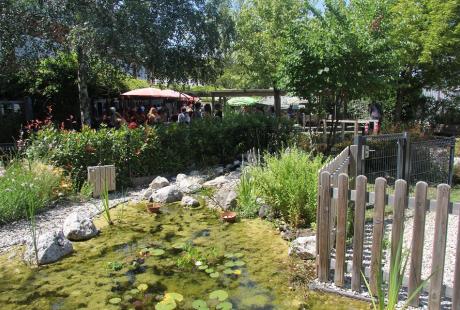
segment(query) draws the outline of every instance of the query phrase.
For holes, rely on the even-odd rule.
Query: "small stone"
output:
[[[299,237],[292,241],[290,245],[288,254],[291,255],[296,255],[303,259],[315,259],[316,257],[316,236],[309,236],[307,237]]]
[[[233,163],[234,166],[237,167],[235,166],[240,166],[241,162],[239,160],[235,160]]]
[[[271,210],[270,206],[266,205],[261,205],[261,207],[259,209],[258,216],[263,219],[268,217],[271,212]]]
[[[184,196],[181,201],[181,205],[183,206],[190,207],[198,207],[200,205],[199,201],[194,198],[190,196]]]
[[[146,189],[143,195],[144,200],[145,199],[149,199],[151,195],[152,195],[154,190],[149,187],[149,188]]]
[[[167,186],[171,184],[169,182],[166,178],[159,176],[158,176],[150,183],[149,188],[153,190],[154,191]]]
[[[187,175],[185,174],[178,174],[176,177],[176,182],[178,183],[186,179],[187,177]]]

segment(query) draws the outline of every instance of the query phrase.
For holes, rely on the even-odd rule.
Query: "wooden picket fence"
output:
[[[351,272],[351,290],[360,291],[362,283],[362,272],[368,276],[372,293],[377,291],[377,276],[380,271],[382,259],[382,247],[384,235],[384,214],[386,205],[392,206],[393,217],[391,237],[391,246],[390,267],[394,264],[398,246],[404,232],[404,213],[406,208],[414,210],[413,238],[411,244],[409,266],[409,277],[402,282],[408,289],[410,296],[422,282],[421,276],[425,225],[425,215],[428,210],[436,212],[432,265],[431,270],[432,275],[424,289],[428,294],[428,303],[429,309],[440,309],[441,299],[445,297],[452,298],[452,309],[460,310],[460,233],[457,241],[454,283],[453,287],[443,287],[443,279],[446,248],[448,214],[460,215],[460,203],[453,203],[449,202],[450,192],[450,185],[442,184],[437,187],[437,200],[427,200],[428,185],[424,182],[418,182],[416,186],[415,197],[408,197],[408,187],[405,180],[396,180],[394,195],[387,195],[387,181],[383,178],[377,178],[375,185],[375,192],[367,192],[367,178],[361,175],[355,178],[353,188],[348,173],[342,173],[335,175],[337,170],[344,172],[345,168],[338,168],[336,163],[345,160],[344,154],[337,162],[322,169],[319,182],[317,229],[317,277],[322,282],[330,282],[330,269],[334,269],[334,276],[333,280],[336,286],[341,287],[345,286],[345,272]],[[363,268],[363,257],[365,230],[365,211],[367,205],[373,205],[373,217],[371,259],[369,268]],[[345,257],[346,241],[347,210],[350,201],[354,201],[354,221],[352,262],[347,262]],[[419,295],[411,302],[414,306],[419,304]],[[331,259],[331,250],[335,246],[335,259]],[[348,151],[348,162],[353,156],[350,147]],[[384,273],[384,279],[389,280],[389,273]]]

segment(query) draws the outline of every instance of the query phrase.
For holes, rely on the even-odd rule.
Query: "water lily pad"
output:
[[[216,307],[216,309],[225,310],[229,310],[233,309],[233,307],[231,303],[229,302],[221,302],[223,303],[219,303]]]
[[[114,304],[115,305],[120,303],[121,302],[121,298],[117,297],[113,298],[112,297],[109,301],[110,304]]]
[[[124,300],[128,301],[128,302],[132,300],[133,298],[131,295],[127,294],[125,295],[124,296]]]
[[[140,284],[137,288],[139,291],[143,292],[147,290],[148,289],[148,285],[144,283],[142,284]]]
[[[245,265],[245,262],[240,260],[239,261],[235,261],[234,264],[234,266],[241,267]]]
[[[235,272],[231,269],[226,269],[222,272],[225,274],[229,275],[234,273]]]
[[[212,272],[214,273],[210,273],[209,276],[212,278],[218,278],[219,276],[219,272]]]
[[[227,267],[231,267],[235,266],[235,263],[233,261],[229,261],[225,263],[224,266]]]
[[[151,254],[155,256],[160,256],[164,254],[165,252],[164,250],[160,249],[155,249],[151,251]]]
[[[197,268],[200,270],[204,270],[208,269],[209,266],[207,265],[202,265]]]
[[[236,258],[241,258],[245,255],[242,253],[235,253],[233,256]]]
[[[166,301],[173,300],[180,303],[181,302],[182,302],[184,298],[182,294],[172,292],[170,293],[166,293],[163,300]]]
[[[155,309],[156,310],[172,310],[176,308],[177,306],[174,300],[172,299],[168,299],[170,300],[164,300],[156,304]]]
[[[172,248],[176,250],[183,250],[185,247],[185,243],[176,243],[172,245]]]
[[[210,299],[216,299],[221,302],[225,301],[228,297],[229,296],[227,292],[223,290],[217,290],[212,292],[211,292],[209,296]]]
[[[232,253],[227,253],[223,255],[225,256],[223,257],[228,258],[234,258],[234,254]]]
[[[131,289],[129,292],[133,295],[135,295],[139,293],[139,290],[137,289]]]
[[[214,269],[213,268],[209,268],[204,271],[209,274],[214,272]]]
[[[209,310],[209,308],[205,301],[200,299],[193,301],[192,306],[193,309],[200,310]]]
[[[233,269],[233,274],[237,275],[241,275],[242,271],[238,269],[234,270]]]

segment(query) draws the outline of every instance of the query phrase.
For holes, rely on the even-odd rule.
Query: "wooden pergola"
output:
[[[218,103],[222,105],[227,102],[227,98],[232,97],[249,97],[258,96],[263,97],[272,96],[275,98],[274,103],[275,112],[277,116],[281,116],[281,96],[286,95],[286,92],[275,89],[228,89],[224,90],[220,90],[205,92],[207,91],[199,91],[195,92],[191,91],[187,92],[189,94],[198,97],[212,97],[212,105],[213,109],[216,102],[216,98],[218,98]]]

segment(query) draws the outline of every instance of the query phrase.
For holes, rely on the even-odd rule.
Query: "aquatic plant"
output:
[[[177,303],[179,303],[183,301],[183,297],[181,294],[177,293],[166,293],[162,301],[156,304],[155,309],[156,310],[171,310],[176,308],[177,307]]]
[[[109,299],[109,303],[112,304],[116,305],[120,303],[121,302],[121,298],[117,297]]]
[[[154,249],[150,251],[151,255],[156,256],[160,256],[164,254],[166,252],[162,249]]]
[[[215,290],[209,294],[209,298],[211,299],[215,299],[221,302],[225,301],[228,297],[229,296],[227,292],[223,290]]]
[[[192,308],[196,310],[209,310],[209,308],[207,304],[204,300],[198,299],[199,300],[194,300],[192,303]]]
[[[233,305],[229,302],[221,302],[223,303],[219,303],[216,307],[216,309],[223,310],[229,310],[233,309]]]
[[[148,285],[144,283],[139,285],[138,285],[137,289],[141,292],[144,292],[148,289]]]
[[[115,261],[116,262],[108,262],[107,267],[108,265],[108,268],[114,271],[118,271],[122,269],[123,268],[123,264],[119,262]]]
[[[113,222],[111,218],[110,211],[110,204],[108,190],[108,186],[104,181],[103,191],[102,189],[101,197],[101,201],[103,209],[103,216],[109,225],[113,225]]]
[[[210,273],[209,276],[212,278],[218,278],[219,276],[219,272],[212,272],[214,273]]]
[[[253,178],[251,176],[249,169],[243,169],[237,189],[237,209],[241,216],[249,218],[254,217],[257,215],[259,208],[257,201],[257,188]]]

